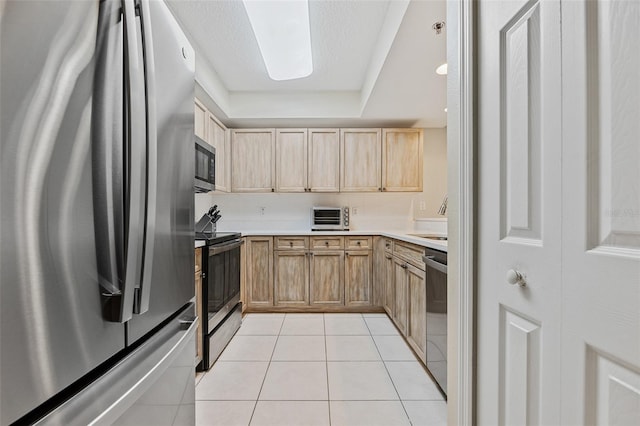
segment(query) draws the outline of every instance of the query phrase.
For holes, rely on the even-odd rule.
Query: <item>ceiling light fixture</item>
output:
[[[449,64],[445,63],[436,68],[435,72],[439,75],[447,75],[448,71],[448,65]]]
[[[445,107],[444,110],[444,112],[448,112],[448,108]]]
[[[262,56],[270,78],[277,81],[301,78],[309,76],[313,71],[311,48],[308,0],[284,0],[274,1],[242,0],[256,38]]]

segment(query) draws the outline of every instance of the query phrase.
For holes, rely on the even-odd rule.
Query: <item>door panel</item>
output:
[[[640,41],[640,3],[632,1],[608,2],[577,1],[563,3],[563,159],[563,211],[568,212],[563,221],[563,365],[563,424],[638,424],[640,420],[640,187],[640,80],[640,57],[637,52]]]
[[[276,163],[275,167],[276,175],[276,188],[278,192],[306,192],[308,187],[307,182],[307,160],[308,156],[307,149],[307,129],[276,129]]]
[[[92,176],[92,117],[122,114],[122,45],[120,15],[110,2],[99,9],[98,2],[3,2],[0,14],[0,62],[2,67],[0,105],[0,205],[0,424],[10,424],[124,348],[124,325],[104,321],[101,310],[101,281],[97,267]],[[102,62],[107,50],[115,56],[109,66]],[[110,96],[101,97],[93,91],[107,87]],[[95,79],[113,71],[109,81]],[[96,46],[98,27],[104,36]]]
[[[309,305],[309,259],[307,251],[289,250],[291,251],[276,251],[274,257],[274,293],[275,305]]]
[[[479,41],[479,105],[478,142],[479,168],[478,225],[478,315],[477,419],[479,424],[560,424],[560,366],[558,362],[560,347],[560,278],[561,274],[560,243],[561,118],[560,61],[560,7],[558,1],[489,1],[480,1],[478,9]],[[509,285],[506,276],[510,270],[525,275],[526,286]]]
[[[344,273],[344,266],[345,258],[343,250],[318,250],[311,253],[310,266],[310,301],[312,305],[344,305],[344,290],[345,286]]]
[[[308,129],[308,187],[313,192],[339,192],[340,188],[340,142],[339,129]]]
[[[148,203],[149,217],[155,216],[155,230],[148,228],[146,232],[155,232],[154,248],[145,254],[145,263],[153,261],[151,274],[149,310],[139,315],[135,315],[129,323],[128,344],[132,343],[155,327],[187,303],[194,295],[193,271],[194,259],[193,241],[194,235],[194,205],[193,190],[194,162],[193,145],[185,142],[193,139],[194,129],[193,109],[194,95],[193,79],[195,63],[191,47],[178,24],[164,2],[151,1],[143,4],[148,6],[147,12],[152,22],[153,72],[147,72],[151,85],[155,86],[156,99],[149,99],[149,105],[156,110],[157,154],[157,173],[149,177],[149,181],[156,178],[157,192],[156,204]]]

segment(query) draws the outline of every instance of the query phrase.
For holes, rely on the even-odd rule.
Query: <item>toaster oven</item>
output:
[[[311,229],[314,231],[319,231],[334,230],[338,231],[349,230],[349,207],[313,207],[311,213]]]

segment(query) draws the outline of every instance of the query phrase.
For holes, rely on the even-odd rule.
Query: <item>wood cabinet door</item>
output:
[[[381,190],[381,129],[340,129],[341,165],[341,175],[340,190],[346,192],[368,192]]]
[[[308,187],[307,182],[307,129],[276,129],[276,163],[275,167],[276,175],[276,190],[279,192],[307,192]]]
[[[230,155],[228,148],[230,144],[228,135],[229,131],[211,114],[208,114],[207,120],[208,124],[208,142],[216,148],[215,177],[215,191],[228,192],[230,191],[229,184],[227,177],[229,171]]]
[[[409,264],[406,269],[408,282],[408,297],[409,301],[408,314],[408,321],[407,340],[422,361],[426,364],[426,328],[427,324],[426,309],[426,295],[425,272]]]
[[[309,257],[307,251],[299,250],[281,250],[274,253],[275,283],[275,306],[304,306],[309,304]]]
[[[370,306],[372,302],[372,258],[370,250],[347,250],[345,253],[345,303],[347,306],[360,305]]]
[[[388,315],[393,319],[395,316],[395,306],[394,265],[392,254],[385,253],[383,263],[384,274],[383,277],[383,306]]]
[[[339,129],[308,129],[308,187],[311,192],[339,192],[340,188],[340,134]]]
[[[275,129],[237,129],[231,131],[232,168],[231,172],[232,192],[275,192],[275,174],[274,170],[275,156]]]
[[[393,256],[393,263],[394,299],[394,314],[393,319],[401,333],[406,336],[407,332],[408,314],[409,309],[408,304],[408,272],[407,274],[408,265],[405,261]]]
[[[423,171],[424,167],[423,152],[423,131],[420,129],[383,129],[382,136],[382,190],[391,192],[398,191],[414,191],[419,192],[423,190]]]
[[[195,135],[206,141],[207,141],[207,123],[208,111],[206,107],[197,99],[195,99],[195,112],[194,131]]]
[[[246,280],[247,286],[245,294],[248,306],[273,306],[274,302],[273,273],[273,237],[247,237],[246,242]]]
[[[345,282],[344,278],[345,264],[345,256],[343,250],[318,250],[311,252],[310,260],[310,301],[312,305],[344,305],[344,296]]]

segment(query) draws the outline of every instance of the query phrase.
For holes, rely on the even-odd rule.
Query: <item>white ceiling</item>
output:
[[[445,21],[445,1],[425,0],[310,0],[309,8],[314,71],[309,77],[287,81],[273,81],[268,76],[242,2],[238,0],[166,0],[197,51],[196,70],[199,96],[204,91],[215,104],[209,105],[224,123],[232,127],[277,126],[386,126],[441,127],[446,126],[446,77],[435,75],[435,68],[446,60],[446,31],[437,36],[431,27],[435,21]]]

